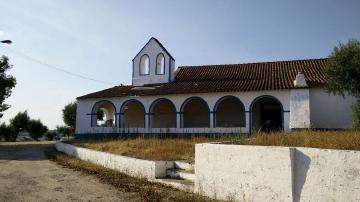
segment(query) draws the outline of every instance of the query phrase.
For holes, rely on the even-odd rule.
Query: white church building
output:
[[[264,130],[268,131],[279,130],[287,131],[310,128],[323,129],[343,129],[351,127],[351,105],[356,98],[330,95],[323,91],[325,82],[323,71],[328,59],[314,59],[222,65],[186,66],[176,67],[174,58],[156,38],[151,38],[148,42],[132,60],[132,85],[121,85],[82,96],[77,98],[76,137],[96,137],[119,136],[123,134],[195,134],[252,133]]]

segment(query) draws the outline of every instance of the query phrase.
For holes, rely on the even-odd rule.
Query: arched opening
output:
[[[256,98],[251,105],[251,131],[254,132],[269,132],[278,131],[283,129],[283,109],[282,105],[279,100],[274,97],[270,96],[262,96],[257,98]]]
[[[124,103],[121,108],[121,127],[124,128],[145,128],[145,109],[142,103],[136,100],[129,100]]]
[[[150,68],[149,64],[150,66],[149,56],[145,54],[146,55],[143,55],[140,59],[140,75],[148,75],[150,72]]]
[[[214,112],[216,112],[215,117],[215,127],[245,127],[245,109],[243,103],[237,98],[233,96],[227,96],[222,98],[216,103],[216,104],[214,108]]]
[[[209,108],[207,104],[202,98],[195,97],[193,98],[188,98],[183,104],[181,108],[182,116],[182,120],[181,124],[183,128],[202,128],[209,127],[210,120],[209,113]]]
[[[157,56],[156,63],[156,74],[165,74],[165,59],[163,54],[161,53]]]
[[[151,127],[154,128],[176,128],[176,109],[174,105],[170,100],[161,98],[153,102],[150,108],[151,118]]]
[[[92,117],[91,122],[92,127],[115,127],[116,125],[116,109],[113,103],[109,101],[105,100],[104,101],[100,101],[94,104],[92,111]]]

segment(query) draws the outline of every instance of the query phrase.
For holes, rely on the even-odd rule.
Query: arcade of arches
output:
[[[206,128],[211,127],[210,121],[213,121],[211,126],[219,128],[244,127],[249,124],[251,132],[264,131],[269,132],[283,129],[283,108],[281,103],[276,98],[269,96],[264,96],[254,99],[250,106],[249,111],[246,111],[243,103],[237,97],[231,96],[225,96],[218,100],[215,105],[213,111],[211,111],[206,101],[198,97],[192,97],[185,100],[182,104],[178,113],[175,106],[170,100],[163,98],[154,101],[151,105],[147,114],[144,106],[139,100],[127,100],[121,107],[118,114],[119,120],[119,124],[117,124],[117,115],[115,105],[109,101],[101,101],[95,104],[92,111],[92,127],[115,127],[118,125],[122,128],[143,128],[147,127],[154,128],[176,128],[178,123],[180,128]],[[250,123],[246,123],[246,113],[250,113]],[[148,126],[146,116],[149,115]],[[212,119],[210,117],[212,112]]]

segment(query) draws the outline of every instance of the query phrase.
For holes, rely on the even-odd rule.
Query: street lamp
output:
[[[13,42],[10,40],[2,40],[1,42],[0,40],[1,43],[10,44]]]

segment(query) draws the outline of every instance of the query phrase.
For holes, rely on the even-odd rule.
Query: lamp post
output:
[[[2,40],[1,42],[0,40],[1,43],[10,44],[13,42],[10,40]]]

